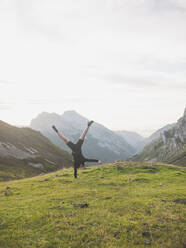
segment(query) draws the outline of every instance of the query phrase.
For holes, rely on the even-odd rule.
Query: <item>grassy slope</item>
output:
[[[161,139],[158,140],[146,146],[143,151],[139,154],[136,155],[131,158],[132,161],[141,161],[141,162],[146,160],[147,161],[153,160],[154,158],[158,161],[164,161],[162,162],[173,164],[182,166],[186,166],[186,145],[184,145],[183,149],[178,153],[176,150],[175,153],[174,153],[167,148],[166,153],[165,152],[163,145],[163,143]]]
[[[186,169],[177,167],[158,164],[154,165],[125,162],[105,166],[88,168],[80,171],[78,180],[73,179],[71,169],[66,169],[43,176],[15,181],[0,183],[0,248],[27,248],[31,247],[46,248],[81,248],[79,247],[94,248],[104,247],[113,248],[137,247],[178,248],[183,248],[186,243],[184,236],[184,215],[185,205],[172,201],[178,198],[186,198],[186,194],[185,189]],[[84,202],[90,203],[88,208],[76,208],[71,204]],[[147,244],[151,241],[151,245]]]
[[[24,150],[24,147],[30,148],[32,147],[38,151],[37,157],[35,158],[24,159],[22,160],[11,157],[6,158],[4,157],[0,157],[0,181],[2,181],[34,176],[39,174],[42,172],[46,173],[50,171],[54,171],[62,168],[66,166],[68,167],[72,166],[72,160],[71,155],[61,149],[53,144],[45,137],[39,132],[33,130],[29,128],[18,128],[14,126],[8,124],[0,120],[0,142],[10,143],[14,145],[18,148]],[[28,165],[28,162],[39,163],[43,164],[45,168],[35,168]],[[54,165],[46,161],[45,159],[56,162]]]

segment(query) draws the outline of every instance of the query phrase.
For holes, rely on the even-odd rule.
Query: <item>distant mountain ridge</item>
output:
[[[62,150],[53,144],[45,137],[39,132],[37,132],[29,128],[19,128],[8,124],[0,120],[0,180],[5,180],[14,179],[32,176],[60,169],[64,167],[68,167],[72,165],[72,158],[67,152]]]
[[[161,135],[163,132],[168,130],[176,125],[176,123],[172,123],[174,124],[169,124],[159,129],[152,134],[148,137],[147,138],[143,137],[137,133],[136,132],[126,131],[127,130],[116,131],[116,133],[124,138],[129,144],[135,148],[135,152],[136,154],[141,153],[145,146],[157,140],[161,137]]]
[[[135,149],[125,141],[125,139],[121,137],[114,132],[110,130],[102,125],[95,122],[90,128],[83,146],[83,151],[86,157],[95,158],[101,159],[104,162],[109,162],[114,161],[117,159],[125,159],[135,154]],[[87,125],[88,119],[82,116],[75,111],[66,111],[61,115],[54,113],[48,113],[46,112],[42,113],[32,120],[30,127],[36,130],[38,130],[44,135],[50,139],[53,143],[70,152],[69,148],[66,145],[56,134],[52,129],[51,126],[54,125],[68,138],[74,142],[76,142]]]
[[[160,138],[155,140],[155,141],[145,147],[143,151],[140,154],[133,157],[132,160],[137,161],[150,161],[152,162],[159,161],[177,164],[177,165],[181,165],[186,166],[186,108],[185,108],[183,116],[181,117],[173,127],[163,131],[161,134]]]
[[[141,149],[142,149],[143,144],[143,142],[144,144],[146,139],[140,135],[138,133],[124,130],[119,130],[121,131],[115,131],[118,135],[122,136],[129,144],[135,148],[136,152],[136,153]]]

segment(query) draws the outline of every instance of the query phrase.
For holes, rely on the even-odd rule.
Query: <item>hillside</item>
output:
[[[168,124],[163,127],[159,129],[153,133],[147,138],[146,137],[145,145],[149,144],[159,139],[164,132],[167,131],[172,128],[177,124],[175,123],[171,123],[173,124]]]
[[[22,180],[0,183],[0,196],[1,200],[0,209],[0,247],[5,248],[23,248],[27,247],[32,248],[57,248],[61,247],[66,248],[72,247],[75,248],[101,248],[105,247],[114,248],[128,247],[135,248],[135,247],[142,248],[146,247],[159,248],[185,248],[186,242],[185,229],[185,202],[186,194],[185,189],[186,173],[186,169],[182,167],[170,166],[164,164],[132,163],[117,162],[106,166],[92,167],[80,171],[78,180],[73,179],[73,173],[72,169],[66,169],[46,175]]]
[[[124,138],[131,146],[135,148],[135,153],[138,154],[142,152],[145,146],[150,144],[156,141],[160,138],[162,133],[165,131],[167,131],[176,125],[175,123],[171,124],[168,124],[165,126],[159,129],[153,133],[148,137],[147,138],[143,137],[137,133],[136,132],[126,131],[124,130],[116,131],[116,133]]]
[[[65,151],[63,151],[53,144],[45,137],[39,132],[37,132],[29,128],[18,128],[10,125],[0,120],[0,180],[8,180],[27,177],[37,175],[41,173],[45,173],[57,170],[67,166],[67,167],[72,165],[72,159],[70,155]]]
[[[83,151],[86,157],[94,158],[98,158],[104,162],[114,161],[118,159],[125,159],[135,154],[135,149],[125,141],[125,139],[121,137],[112,131],[100,124],[94,123],[91,127],[89,131],[83,147]],[[35,118],[31,122],[31,128],[38,130],[55,144],[64,149],[70,152],[69,148],[66,145],[56,134],[52,129],[51,126],[54,125],[67,137],[75,143],[87,125],[87,118],[80,115],[74,111],[66,111],[63,115],[59,115],[54,113],[42,113]]]
[[[161,161],[169,163],[173,163],[179,165],[186,166],[186,108],[183,115],[177,122],[173,127],[168,130],[161,133],[161,137],[145,147],[143,151],[138,155],[135,156],[131,159],[134,161],[150,161],[154,162],[157,161]]]

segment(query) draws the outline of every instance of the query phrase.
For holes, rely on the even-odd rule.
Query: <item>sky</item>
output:
[[[146,136],[167,124],[175,122],[182,116],[186,103],[186,0],[53,0],[0,0],[0,119],[14,125],[29,125],[32,118],[36,117],[42,111],[61,114],[68,110],[75,110],[82,115],[98,122],[113,130],[124,130],[135,131]]]

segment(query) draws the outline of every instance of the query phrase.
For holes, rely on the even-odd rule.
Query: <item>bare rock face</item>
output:
[[[164,144],[165,145],[169,144],[171,150],[178,150],[178,151],[183,147],[186,142],[186,107],[184,113],[184,114],[177,122],[176,126],[173,128],[169,130],[164,132],[162,135],[162,137]]]
[[[186,108],[185,108],[183,116],[177,121],[176,125],[172,127],[172,128],[161,133],[161,137],[157,140],[144,148],[143,152],[135,157],[134,160],[147,161],[161,161],[165,162],[178,164],[181,165],[186,166]]]
[[[183,151],[184,152],[186,141],[186,108],[185,108],[183,116],[179,119],[174,127],[167,131],[164,131],[161,136],[162,142],[163,140],[163,145],[162,158],[163,160],[167,158],[175,155]]]
[[[116,133],[124,138],[129,144],[135,148],[135,154],[139,154],[143,151],[144,147],[156,141],[163,135],[164,131],[167,131],[172,128],[177,124],[175,123],[171,123],[173,124],[168,124],[165,126],[159,129],[153,133],[148,137],[145,138],[134,132],[125,131],[125,130],[120,131],[116,131]]]
[[[0,156],[3,157],[12,157],[20,159],[25,159],[29,158],[34,157],[33,154],[27,151],[25,151],[16,147],[16,146],[9,143],[0,142]]]

